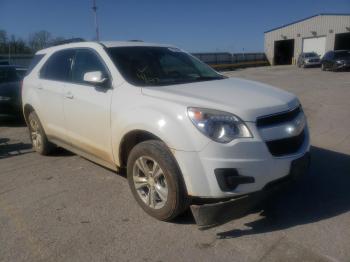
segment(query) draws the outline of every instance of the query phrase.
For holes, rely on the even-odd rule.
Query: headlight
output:
[[[343,60],[337,60],[336,63],[340,64],[344,64],[346,62]]]
[[[11,100],[11,97],[4,96],[0,96],[0,101],[7,101]]]
[[[236,116],[230,113],[215,110],[199,108],[190,107],[188,110],[188,115],[192,122],[198,130],[211,139],[217,142],[222,143],[228,143],[237,138],[248,138],[252,136],[248,128],[243,121]]]

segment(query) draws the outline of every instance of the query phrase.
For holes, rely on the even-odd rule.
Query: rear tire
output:
[[[29,114],[28,119],[28,125],[30,136],[31,142],[32,140],[33,149],[37,152],[42,155],[48,155],[56,146],[50,142],[48,140],[40,121],[35,111],[33,111]]]
[[[146,213],[159,220],[166,221],[171,220],[185,211],[189,207],[189,202],[183,178],[178,166],[168,147],[163,142],[156,140],[149,140],[136,145],[130,152],[127,163],[127,176],[130,188],[136,200]]]

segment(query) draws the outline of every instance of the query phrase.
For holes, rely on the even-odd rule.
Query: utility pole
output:
[[[11,62],[11,43],[9,40],[8,44],[9,42],[8,51],[8,63],[11,64],[10,60]]]
[[[96,0],[93,0],[93,4],[92,9],[94,13],[95,31],[96,29],[96,41],[99,41],[99,30],[97,16],[97,11]]]

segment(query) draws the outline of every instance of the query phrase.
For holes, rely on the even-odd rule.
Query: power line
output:
[[[93,0],[93,4],[92,8],[94,15],[95,28],[96,34],[96,41],[99,41],[99,30],[97,16],[97,11],[96,0]]]

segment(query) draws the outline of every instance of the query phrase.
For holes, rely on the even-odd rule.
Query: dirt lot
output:
[[[225,73],[231,76],[237,76],[273,84],[296,94],[300,97],[310,125],[312,144],[312,164],[310,173],[295,185],[276,196],[264,206],[264,210],[258,210],[242,218],[213,229],[202,231],[198,230],[189,212],[173,223],[160,222],[148,216],[138,207],[129,190],[126,178],[61,149],[50,157],[43,157],[32,152],[26,130],[21,124],[0,122],[0,261],[275,261],[350,261],[350,72],[341,73],[323,72],[318,68],[304,70],[288,67],[255,68]]]

